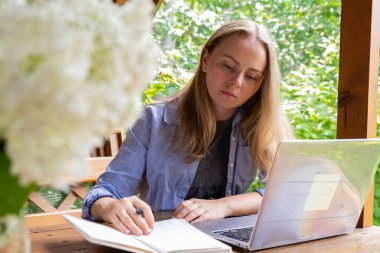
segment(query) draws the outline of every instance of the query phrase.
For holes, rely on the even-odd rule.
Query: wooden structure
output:
[[[380,0],[364,0],[360,1],[350,0],[342,0],[340,55],[339,76],[338,101],[337,138],[376,138],[377,103],[380,35]],[[358,227],[372,226],[373,222],[373,210],[374,188],[372,185],[359,222]]]
[[[91,158],[87,159],[87,163],[91,170],[91,173],[89,177],[83,180],[77,185],[71,186],[70,191],[65,198],[58,208],[56,208],[52,205],[36,191],[32,192],[27,199],[32,202],[44,212],[48,213],[51,212],[55,212],[60,211],[69,210],[78,197],[83,200],[87,192],[86,189],[86,185],[91,182],[95,182],[99,176],[106,168],[109,163],[112,159],[112,157],[98,157],[96,158]]]
[[[104,142],[103,146],[95,148],[91,153],[91,157],[102,157],[115,156],[118,152],[122,143],[122,142],[125,138],[125,135],[121,132],[123,131],[115,131],[109,138],[104,140]]]
[[[90,243],[81,235],[77,232],[65,221],[60,213],[54,213],[52,214],[39,214],[27,216],[26,219],[27,226],[30,232],[31,244],[33,253],[45,253],[87,252],[97,253],[116,252],[126,252]],[[290,253],[297,252],[320,253],[329,253],[333,252],[346,253],[357,253],[355,252],[367,253],[378,252],[380,243],[380,227],[372,227],[357,229],[351,234],[339,236],[275,248],[259,251],[255,251],[255,253]],[[164,212],[155,214],[155,219],[159,220],[171,217],[172,213],[168,212]],[[80,217],[82,211],[77,210],[64,212],[77,217]],[[233,253],[244,252],[248,252],[233,246]]]

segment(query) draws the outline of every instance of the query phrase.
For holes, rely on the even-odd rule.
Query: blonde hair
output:
[[[204,46],[200,56],[200,60],[207,50],[211,54],[215,48],[229,36],[251,36],[261,43],[265,49],[267,56],[267,63],[263,80],[260,89],[242,106],[243,110],[243,115],[240,127],[240,131],[246,145],[250,146],[252,160],[257,165],[260,170],[260,177],[264,182],[268,175],[278,143],[284,139],[293,138],[293,134],[289,123],[282,109],[279,96],[280,82],[280,75],[275,48],[275,43],[265,28],[265,27],[249,20],[237,20],[224,25],[215,31]],[[216,120],[212,106],[211,100],[206,87],[206,74],[201,70],[201,61],[190,84],[175,97],[171,100],[178,100],[179,105],[177,111],[179,118],[178,141],[175,150],[185,150],[187,153],[187,162],[192,162],[197,159],[203,158],[209,145],[214,137],[216,129]]]

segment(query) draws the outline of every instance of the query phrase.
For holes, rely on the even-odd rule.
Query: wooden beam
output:
[[[338,98],[337,138],[375,138],[376,136],[378,74],[379,60],[380,30],[380,0],[342,0],[340,52]],[[371,226],[373,222],[373,184],[370,190],[357,227]]]
[[[154,11],[154,16],[156,14],[159,9],[161,5],[164,1],[165,0],[154,0],[155,6],[156,4]]]

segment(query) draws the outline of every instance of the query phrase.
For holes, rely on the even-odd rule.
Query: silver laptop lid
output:
[[[371,183],[380,159],[380,139],[357,139],[355,140],[333,140],[303,141],[297,140],[283,142],[279,145],[266,187],[265,193],[249,249],[254,250],[282,245],[347,233],[355,229],[359,217]]]

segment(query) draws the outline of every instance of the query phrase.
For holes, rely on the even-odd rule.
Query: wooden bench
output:
[[[59,206],[55,207],[40,194],[39,195],[38,189],[30,194],[28,198],[29,202],[33,203],[41,210],[46,213],[69,210],[73,205],[75,201],[79,198],[79,199],[83,200],[87,192],[87,185],[90,183],[95,183],[100,174],[104,172],[107,166],[114,157],[95,157],[93,158],[88,158],[87,161],[88,165],[90,168],[90,175],[86,178],[76,185],[72,185],[70,188],[70,192],[68,192],[66,196]]]
[[[76,200],[83,201],[88,190],[96,181],[100,174],[104,172],[107,166],[113,158],[119,151],[121,145],[125,137],[122,130],[117,130],[107,139],[105,139],[103,145],[94,149],[91,154],[91,158],[86,159],[90,170],[90,176],[82,180],[76,185],[70,186],[70,190],[67,194],[48,186],[41,186],[29,195],[26,213],[32,213],[40,211],[47,213],[68,210],[76,207]],[[51,200],[55,197],[60,200],[61,200],[63,196],[63,201],[57,204],[49,202],[47,199]],[[40,194],[45,191],[49,191],[52,194]],[[48,195],[50,196],[43,196]]]
[[[118,152],[122,143],[125,138],[125,135],[124,135],[122,130],[116,130],[108,139],[104,139],[104,142],[102,146],[95,148],[94,149],[91,154],[91,157],[98,157],[111,156],[115,156]]]

